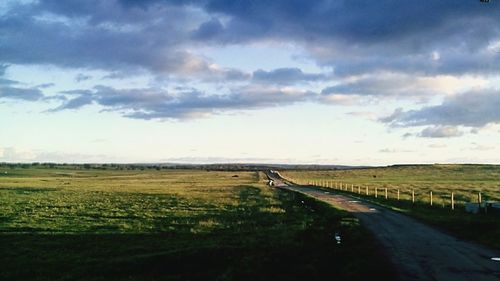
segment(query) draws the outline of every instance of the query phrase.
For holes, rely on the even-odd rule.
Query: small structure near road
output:
[[[479,213],[479,204],[477,203],[466,203],[465,205],[465,209],[467,213],[470,213],[475,214]]]
[[[500,213],[500,202],[496,201],[483,201],[485,202],[477,203],[467,203],[465,204],[465,208],[466,212],[474,214],[477,214],[481,212],[488,213],[492,212],[493,213]]]
[[[273,180],[269,180],[268,183],[268,185],[272,187],[273,185],[274,187],[274,181]]]

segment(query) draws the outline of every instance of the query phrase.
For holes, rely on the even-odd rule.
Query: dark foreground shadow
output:
[[[258,190],[242,188],[241,200],[255,200],[256,204],[234,212],[223,219],[227,222],[232,221],[231,227],[206,233],[193,233],[187,230],[174,233],[144,234],[52,234],[0,233],[0,280],[143,280],[332,280],[367,280],[372,279],[395,280],[394,273],[377,246],[349,214],[332,208],[323,203],[296,193],[279,191],[285,212],[280,213],[258,212]]]

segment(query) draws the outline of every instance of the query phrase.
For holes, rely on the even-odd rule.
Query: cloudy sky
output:
[[[479,0],[402,1],[398,0],[363,1],[359,0],[232,0],[64,0],[2,0],[0,4],[0,162],[178,162],[211,163],[215,162],[308,163],[362,165],[382,165],[400,163],[500,163],[500,0],[482,4]]]

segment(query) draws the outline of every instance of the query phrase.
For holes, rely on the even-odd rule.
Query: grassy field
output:
[[[339,185],[347,186],[347,192],[351,191],[354,184],[354,192],[357,193],[360,185],[361,196],[410,215],[451,232],[458,236],[500,249],[500,214],[496,213],[482,214],[477,215],[466,213],[464,205],[467,202],[477,202],[479,192],[482,196],[482,200],[500,201],[500,166],[496,165],[417,165],[415,166],[396,166],[380,168],[322,171],[282,171],[283,176],[301,183],[306,184],[313,182],[323,185]],[[455,210],[451,210],[451,192],[454,192]],[[433,191],[433,207],[430,206],[430,191]],[[412,190],[415,194],[415,203],[412,202]],[[385,191],[386,187],[388,191],[388,199],[385,199]],[[397,200],[397,190],[399,190],[401,200]],[[369,196],[365,195],[368,186]],[[378,198],[374,197],[377,188]]]
[[[29,168],[0,169],[0,280],[320,280],[329,277],[339,280],[363,280],[380,277],[386,280],[394,278],[393,272],[368,234],[349,214],[300,195],[267,187],[262,172],[212,172],[200,170],[152,170],[136,171]],[[335,234],[341,235],[342,243],[336,243]]]

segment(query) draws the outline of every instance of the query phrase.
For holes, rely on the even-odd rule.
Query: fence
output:
[[[389,200],[406,201],[415,204],[423,204],[431,206],[439,206],[453,210],[459,207],[463,207],[471,203],[476,204],[476,209],[478,212],[480,208],[488,205],[489,200],[499,200],[480,191],[467,193],[452,191],[439,191],[423,188],[394,188],[375,185],[363,185],[330,180],[311,180],[295,179],[287,177],[286,180],[294,184],[314,186],[338,190],[343,192],[352,193],[359,195]]]

